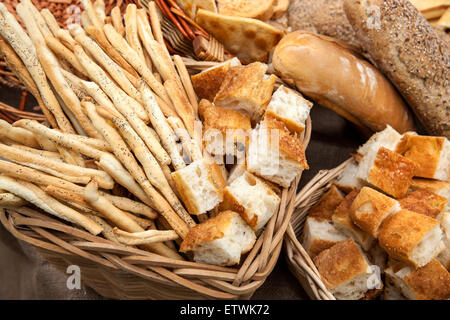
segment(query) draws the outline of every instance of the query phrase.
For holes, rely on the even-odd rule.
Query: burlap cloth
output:
[[[16,239],[0,225],[0,299],[103,299],[92,290],[83,286],[80,290],[68,290],[66,284],[68,274],[61,273],[51,266],[28,245]],[[301,186],[311,179],[320,169],[332,169],[348,158],[350,153],[364,140],[359,133],[345,121],[330,111],[319,106],[315,105],[311,114],[313,125],[312,139],[307,151],[307,158],[311,169],[303,174]],[[296,280],[289,272],[282,252],[276,267],[265,283],[254,295],[252,299],[307,299],[307,296]],[[21,92],[0,86],[0,100],[12,105],[17,105]]]

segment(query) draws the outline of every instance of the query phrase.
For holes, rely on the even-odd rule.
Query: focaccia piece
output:
[[[342,194],[335,186],[331,186],[329,190],[325,193],[322,196],[317,203],[312,206],[308,213],[308,217],[314,217],[323,220],[331,221],[336,209],[342,202],[344,198]]]
[[[399,200],[400,206],[405,209],[426,215],[439,220],[440,215],[446,207],[447,203],[447,199],[432,192],[424,190],[417,190],[408,193],[405,197]]]

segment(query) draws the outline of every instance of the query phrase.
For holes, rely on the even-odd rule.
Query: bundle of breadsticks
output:
[[[257,235],[277,211],[280,203],[279,186],[288,187],[307,165],[299,135],[304,129],[312,105],[296,92],[281,85],[275,92],[276,77],[267,75],[267,65],[258,62],[243,67],[236,58],[191,77],[181,57],[170,55],[165,45],[161,29],[158,10],[154,2],[149,2],[148,11],[130,4],[123,16],[117,7],[106,17],[103,1],[81,0],[84,10],[81,14],[80,24],[69,24],[66,29],[60,28],[49,10],[38,11],[30,0],[24,0],[15,8],[25,30],[0,2],[0,50],[11,68],[35,97],[47,120],[45,124],[30,120],[20,120],[12,124],[0,121],[0,208],[10,208],[31,205],[66,222],[121,245],[135,246],[174,259],[186,259],[184,253],[193,252],[193,259],[198,262],[221,265],[239,264],[241,256],[253,247]],[[230,148],[212,148],[201,128],[221,133],[234,139]],[[233,166],[220,161],[241,152],[249,158]],[[275,140],[263,134],[265,128],[277,132]],[[275,161],[266,148],[271,145],[278,151]]]

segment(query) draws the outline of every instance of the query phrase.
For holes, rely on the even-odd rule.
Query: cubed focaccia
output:
[[[447,199],[427,190],[417,190],[408,193],[405,197],[399,200],[400,206],[404,209],[427,215],[438,220],[440,215],[447,206]]]
[[[241,65],[237,58],[233,58],[222,63],[218,65],[207,69],[191,77],[194,89],[199,99],[205,99],[211,101],[213,101],[217,93],[218,93],[227,73],[232,67]]]
[[[261,229],[277,211],[280,203],[280,199],[276,193],[261,180],[248,172],[246,172],[237,178],[228,186],[224,189],[224,200],[220,206],[221,210],[232,210],[239,213],[248,224],[256,231]]]
[[[390,257],[412,265],[416,267],[420,267],[424,266],[437,256],[443,250],[445,246],[442,239],[443,235],[439,225],[439,221],[430,217],[421,214],[406,210],[400,210],[400,211],[386,219],[380,227],[378,235],[378,240],[381,247],[386,250]]]
[[[410,186],[411,190],[424,190],[432,192],[447,199],[447,205],[445,210],[448,211],[450,210],[450,202],[449,204],[450,196],[450,183],[442,181],[436,180],[427,179],[419,178],[414,178]]]
[[[344,199],[342,194],[335,186],[331,186],[329,190],[325,193],[322,196],[314,206],[312,206],[308,213],[308,216],[329,221],[331,221],[336,209],[341,203]]]
[[[308,217],[305,222],[303,233],[303,239],[302,244],[305,249],[311,258],[313,258],[323,251],[331,247],[339,242],[346,240],[348,237],[337,229],[334,226],[331,222],[313,217]]]
[[[396,151],[417,164],[416,166],[415,175],[419,177],[436,179],[444,181],[450,181],[450,143],[446,137],[424,136],[405,134],[398,146],[397,146]]]
[[[250,118],[255,123],[259,121],[263,116],[272,96],[276,77],[272,75],[270,76],[266,75],[267,65],[257,62],[244,66],[232,67],[227,73],[221,87],[214,100],[215,105],[233,110],[244,114]]]
[[[415,163],[395,152],[381,146],[373,158],[373,161],[369,160],[373,154],[369,154],[363,158],[360,164],[358,172],[358,176],[372,185],[386,193],[396,198],[401,198],[406,194],[413,178],[416,166]]]
[[[413,300],[446,300],[450,299],[450,274],[438,260],[433,259],[426,265],[417,269],[412,268],[409,266],[405,266],[397,271],[393,268],[388,268],[386,272],[398,290],[407,298]]]
[[[248,117],[238,112],[231,110],[215,106],[207,100],[201,100],[199,104],[199,112],[200,116],[203,121],[203,128],[204,134],[203,136],[205,148],[211,155],[222,155],[229,154],[238,157],[240,152],[242,154],[242,158],[245,158],[245,154],[248,138],[251,128],[251,123]]]
[[[253,130],[250,138],[250,142],[247,154],[247,167],[248,171],[266,179],[283,187],[289,187],[294,179],[305,169],[309,168],[306,160],[304,148],[300,140],[287,129],[283,122],[277,120],[271,117],[265,117],[263,121]]]
[[[216,216],[207,220],[191,229],[181,244],[180,251],[183,252],[193,251],[195,262],[224,266],[231,266],[239,263],[241,255],[249,251],[253,246],[257,237],[254,232],[241,217],[238,213],[230,211],[221,212]]]
[[[223,199],[223,189],[226,185],[221,168],[215,162],[203,159],[194,162],[182,169],[176,171],[172,173],[173,180],[182,200],[190,214],[197,215],[203,214],[217,206]]]
[[[395,151],[397,146],[400,142],[402,138],[401,134],[400,134],[394,129],[388,125],[385,129],[372,135],[370,139],[363,145],[359,148],[357,152],[362,156],[366,156],[370,154],[376,153],[381,146],[392,151]]]
[[[374,240],[374,239],[371,235],[364,231],[354,224],[350,216],[350,209],[352,204],[354,200],[358,195],[359,191],[354,190],[347,195],[336,208],[332,216],[332,220],[335,227],[340,231],[349,237],[353,238],[363,249],[367,251],[371,246]]]
[[[313,104],[309,101],[305,99],[297,92],[282,85],[274,93],[265,113],[283,122],[290,131],[300,134],[305,130],[305,123],[308,117]]]
[[[352,159],[345,167],[343,171],[334,183],[339,189],[344,191],[348,193],[354,190],[358,190],[363,187],[362,182],[357,176],[358,170],[358,164],[356,160]]]
[[[340,242],[328,249],[323,251],[313,259],[318,270],[325,285],[336,298],[342,300],[355,300],[363,298],[368,291],[380,286],[382,282],[379,273],[377,273],[374,267],[370,265],[366,257],[357,244],[351,239]]]
[[[378,231],[383,221],[391,215],[401,210],[399,203],[395,200],[369,187],[363,187],[358,195],[353,202],[350,209],[350,216],[355,224],[360,228],[371,235],[376,238],[378,234]]]

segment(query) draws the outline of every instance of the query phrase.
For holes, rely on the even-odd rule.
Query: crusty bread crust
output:
[[[348,19],[356,32],[357,38],[376,64],[391,80],[412,108],[419,119],[430,134],[450,137],[450,92],[449,88],[450,70],[450,53],[446,44],[436,33],[420,12],[407,0],[344,0],[344,9]],[[368,6],[378,7],[381,19],[379,27],[370,22],[374,19],[370,14],[374,12]]]
[[[426,190],[432,192],[436,192],[443,189],[450,188],[450,183],[443,181],[436,180],[432,180],[420,178],[414,178],[412,181],[411,185],[411,189],[414,190]]]
[[[423,190],[417,190],[407,194],[405,198],[399,200],[400,206],[405,209],[418,213],[426,215],[432,218],[437,219],[439,215],[445,208],[447,204],[447,199],[429,191]]]
[[[425,266],[416,270],[411,272],[409,275],[405,276],[404,280],[408,285],[418,300],[446,300],[450,299],[450,274],[438,260],[434,259]]]
[[[435,174],[440,158],[441,153],[443,150],[445,139],[444,137],[422,136],[417,135],[405,134],[397,146],[396,151],[416,163],[415,176],[426,178],[434,178]]]
[[[337,208],[341,203],[344,199],[344,198],[338,189],[333,185],[319,200],[309,211],[308,216],[313,217],[320,220],[324,220],[331,221],[334,213]]]
[[[210,70],[206,70],[191,77],[194,88],[199,100],[204,99],[211,101],[213,101],[221,86],[225,78],[225,76],[231,67],[229,63],[217,67]]]
[[[378,230],[383,221],[392,213],[392,209],[396,204],[395,200],[369,187],[364,187],[352,203],[350,210],[350,215],[354,223],[363,230],[375,237],[377,237]],[[370,210],[365,210],[363,209],[366,204],[370,204]]]
[[[327,288],[331,290],[337,287],[341,284],[358,276],[362,273],[366,273],[368,268],[368,264],[364,256],[358,246],[353,239],[348,239],[350,240],[343,241],[326,250],[322,251],[319,255],[314,258],[314,262]]]
[[[401,198],[406,194],[411,183],[416,169],[416,166],[414,162],[406,158],[395,152],[383,147],[381,147],[378,151],[376,158],[368,176],[368,182],[390,195],[396,198]]]
[[[413,250],[426,234],[438,225],[439,225],[439,221],[430,217],[421,214],[406,210],[402,210],[391,216],[384,221],[379,230],[378,237],[380,246],[386,250],[392,258],[408,263],[415,264],[410,258]]]
[[[274,7],[273,9],[274,0],[266,0],[262,1],[256,0],[217,0],[218,10],[220,14],[244,17],[258,19],[262,20],[262,21],[270,19],[273,13]]]

